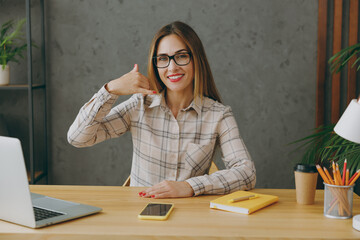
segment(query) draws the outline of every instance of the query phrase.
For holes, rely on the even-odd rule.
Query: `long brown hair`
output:
[[[197,96],[201,97],[205,96],[217,101],[222,102],[214,81],[213,77],[205,52],[204,48],[200,39],[193,29],[188,25],[180,21],[176,21],[161,28],[155,35],[151,43],[149,52],[148,65],[148,75],[151,84],[154,89],[158,92],[166,88],[165,84],[161,80],[159,76],[157,68],[153,62],[153,57],[156,55],[159,43],[162,38],[169,35],[174,34],[181,38],[191,52],[194,65],[194,100]]]

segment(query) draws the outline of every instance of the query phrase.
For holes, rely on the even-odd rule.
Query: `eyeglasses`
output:
[[[189,64],[191,59],[191,53],[189,52],[182,52],[171,56],[165,55],[154,56],[153,59],[154,63],[157,68],[165,68],[169,66],[171,59],[173,59],[175,63],[179,66],[184,66]]]

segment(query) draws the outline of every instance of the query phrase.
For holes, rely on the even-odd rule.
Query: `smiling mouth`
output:
[[[184,75],[185,74],[180,74],[178,75],[171,75],[167,77],[171,82],[176,82],[181,80],[181,79]]]

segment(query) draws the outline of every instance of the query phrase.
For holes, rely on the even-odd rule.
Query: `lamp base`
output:
[[[353,218],[353,228],[359,231],[360,231],[360,215],[355,215]]]

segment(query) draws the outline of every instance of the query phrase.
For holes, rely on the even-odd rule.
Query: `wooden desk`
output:
[[[137,215],[146,204],[153,200],[138,197],[138,192],[145,188],[122,187],[78,186],[40,186],[36,185],[30,187],[32,192],[43,194],[54,197],[93,205],[103,208],[102,213],[36,230],[1,221],[0,222],[0,239],[91,239],[182,239],[268,239],[360,239],[360,233],[352,228],[352,219],[344,220],[337,220],[324,217],[323,212],[323,190],[317,190],[315,205],[298,205],[295,201],[295,190],[275,189],[257,189],[253,192],[278,195],[279,202],[271,206],[249,215],[245,215],[209,209],[209,201],[219,196],[203,196],[192,198],[157,200],[159,202],[171,202],[175,203],[175,209],[167,221],[138,220]],[[354,194],[354,204],[353,215],[360,214],[360,198]]]

